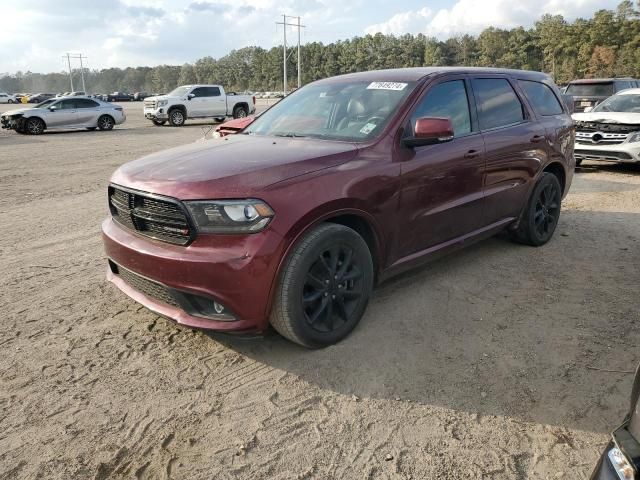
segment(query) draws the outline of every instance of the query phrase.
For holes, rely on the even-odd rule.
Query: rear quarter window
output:
[[[520,80],[518,82],[536,113],[543,116],[551,116],[561,114],[563,113],[563,109],[555,94],[553,92],[550,87],[540,82]]]

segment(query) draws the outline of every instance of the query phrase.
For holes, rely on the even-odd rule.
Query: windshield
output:
[[[570,84],[567,88],[566,94],[576,96],[610,96],[614,94],[614,86],[612,82],[606,83],[596,83],[574,84]]]
[[[626,94],[622,95],[615,95],[605,100],[592,110],[594,112],[617,112],[640,113],[640,94]]]
[[[192,88],[189,86],[180,86],[182,87],[178,87],[172,91],[167,95],[171,96],[183,96],[187,94],[187,92]]]
[[[349,141],[361,141],[378,136],[395,112],[402,101],[414,88],[415,83],[353,81],[349,82],[313,84],[300,89],[282,100],[262,115],[242,133],[247,134],[294,137],[310,137]]]
[[[48,99],[50,100],[46,100],[36,105],[35,108],[41,108],[49,105],[58,99]]]

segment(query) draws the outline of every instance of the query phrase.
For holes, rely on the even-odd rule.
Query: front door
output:
[[[77,124],[77,112],[74,99],[66,99],[57,102],[50,106],[45,119],[46,126],[50,128],[61,127],[65,127]]]
[[[398,257],[404,257],[448,242],[477,230],[483,226],[483,179],[485,164],[483,139],[477,128],[470,106],[470,86],[464,77],[451,77],[429,87],[412,114],[409,128],[413,129],[418,118],[430,117],[449,118],[454,126],[454,139],[449,142],[413,148],[401,164],[400,225],[398,243]]]

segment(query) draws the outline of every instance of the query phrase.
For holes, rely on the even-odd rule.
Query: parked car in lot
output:
[[[577,127],[575,151],[576,164],[580,165],[583,160],[594,160],[635,163],[640,162],[640,88],[625,90],[608,98],[591,110],[572,115]]]
[[[17,132],[36,135],[41,134],[46,130],[59,129],[74,129],[85,128],[89,130],[111,130],[116,125],[123,123],[127,119],[121,107],[97,100],[84,97],[61,97],[50,99],[31,108],[22,108],[5,112],[0,117],[0,124],[3,129],[11,129]]]
[[[46,100],[55,97],[55,94],[51,93],[40,93],[29,96],[28,101],[28,103],[41,103]]]
[[[621,426],[614,430],[609,443],[602,455],[592,475],[590,480],[638,480],[640,476],[640,365],[636,373],[631,395],[630,408]]]
[[[168,121],[171,126],[182,126],[187,119],[212,118],[222,120],[231,115],[235,118],[244,118],[255,111],[255,97],[246,95],[226,94],[224,88],[219,85],[186,85],[178,87],[167,95],[150,97],[146,98],[144,102],[144,116],[158,126],[163,125]]]
[[[272,106],[239,134],[158,152],[119,167],[113,175],[107,192],[111,215],[101,225],[108,263],[107,278],[129,296],[156,312],[189,326],[225,331],[264,331],[270,324],[285,337],[306,347],[322,347],[342,340],[354,329],[365,312],[374,283],[506,229],[514,240],[537,247],[550,241],[560,218],[561,202],[569,189],[573,174],[574,125],[553,82],[543,73],[497,69],[443,68],[436,67],[375,71],[340,76],[311,83]]]
[[[111,102],[116,102],[133,101],[133,95],[123,92],[114,92],[110,94],[107,94],[106,99],[104,99],[104,101]]]
[[[8,104],[17,103],[17,100],[15,96],[11,94],[9,94],[5,92],[0,92],[0,103],[3,104],[10,103]]]
[[[142,101],[146,98],[152,95],[147,92],[135,92],[133,96],[133,100],[138,101]]]
[[[575,80],[569,83],[564,93],[573,97],[574,103],[574,112],[582,112],[588,108],[592,108],[610,96],[621,91],[626,89],[640,87],[640,81],[632,78],[606,78],[604,79],[587,79]]]

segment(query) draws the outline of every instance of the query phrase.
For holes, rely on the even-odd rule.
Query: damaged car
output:
[[[35,135],[43,134],[45,130],[58,129],[64,129],[111,130],[116,125],[122,124],[126,119],[123,108],[106,102],[84,97],[63,97],[48,100],[33,107],[28,107],[7,111],[0,116],[0,124],[3,129],[14,130],[19,133]]]
[[[575,153],[576,165],[580,165],[585,160],[594,160],[614,162],[636,163],[640,161],[640,88],[626,90],[610,97],[588,112],[572,114],[576,125],[576,136]]]

